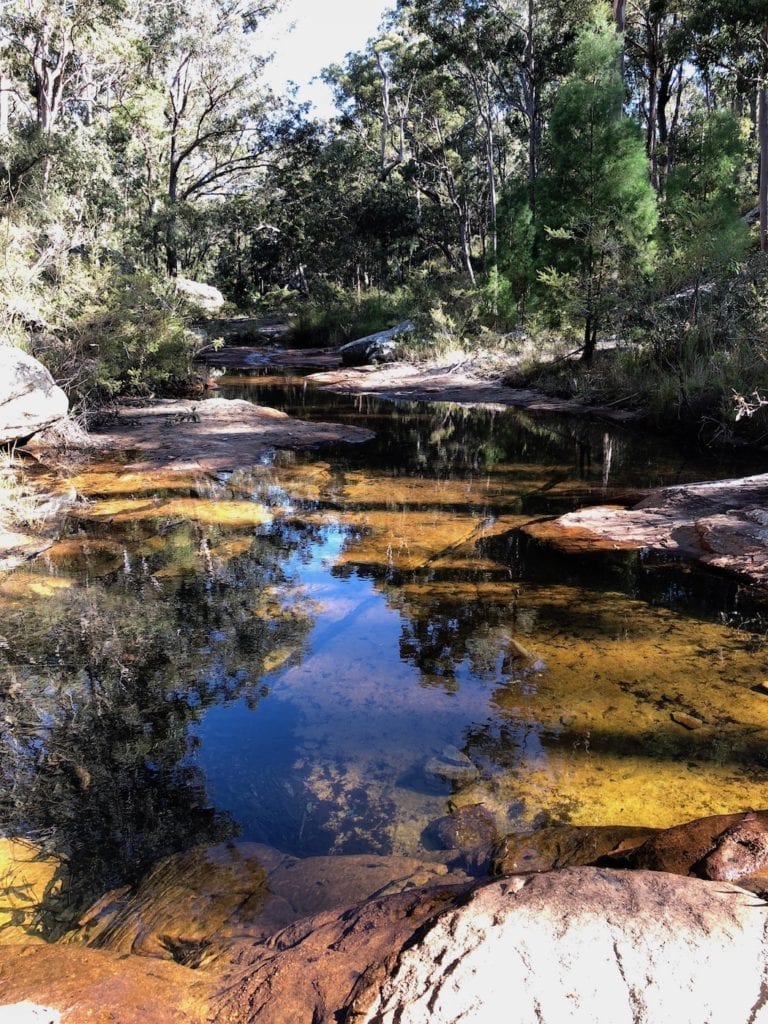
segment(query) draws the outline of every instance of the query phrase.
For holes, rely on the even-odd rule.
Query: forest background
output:
[[[509,379],[594,401],[623,403],[712,439],[762,441],[768,429],[768,1],[759,0],[400,0],[366,48],[323,72],[335,93],[340,116],[319,121],[291,96],[275,96],[265,83],[262,33],[281,0],[2,0],[0,12],[0,343],[23,346],[47,365],[86,421],[119,394],[178,393],[189,385],[200,340],[194,307],[175,284],[182,277],[219,286],[236,312],[290,315],[297,343],[337,343],[414,317],[419,355],[452,348],[508,354],[515,367]]]

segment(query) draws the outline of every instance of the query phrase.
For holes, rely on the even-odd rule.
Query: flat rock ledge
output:
[[[620,423],[637,421],[640,415],[630,410],[607,407],[587,406],[575,400],[552,397],[531,389],[516,389],[481,377],[460,365],[411,364],[402,362],[383,367],[371,366],[334,370],[312,374],[306,379],[315,384],[338,393],[364,394],[404,401],[427,401],[453,403],[471,406],[486,406],[500,408],[519,408],[535,412],[574,415],[588,415]]]
[[[550,544],[567,553],[580,553],[599,550],[643,550],[649,553],[676,555],[728,573],[761,589],[768,588],[768,473],[749,477],[684,485],[655,490],[630,509],[608,506],[586,508],[554,519],[523,526],[523,532],[536,539]]]
[[[113,424],[96,435],[98,447],[103,451],[129,452],[134,457],[129,468],[139,471],[158,467],[209,472],[218,472],[251,466],[264,454],[275,449],[311,448],[325,444],[366,442],[375,435],[366,429],[346,425],[298,420],[272,408],[257,406],[245,400],[211,399],[203,401],[160,400],[143,407],[121,406]]]

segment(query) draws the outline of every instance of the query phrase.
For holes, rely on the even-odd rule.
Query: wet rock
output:
[[[468,881],[466,874],[450,873],[443,864],[427,864],[413,858],[390,856],[335,856],[295,858],[258,843],[230,843],[200,848],[162,860],[133,893],[125,889],[106,895],[81,917],[79,930],[67,937],[67,941],[124,953],[171,959],[198,967],[225,953],[235,939],[262,940],[299,919],[332,908],[356,903],[373,896],[398,892],[424,885]]]
[[[747,812],[741,820],[726,830],[717,837],[714,847],[701,862],[693,866],[694,873],[708,879],[733,881],[765,871],[768,866],[768,822],[761,820],[752,812]]]
[[[765,833],[768,828],[768,810],[737,814],[719,815],[695,820],[661,831],[627,855],[626,862],[629,867],[687,875],[703,875],[708,878],[721,877],[733,880],[752,874],[768,866],[768,841]],[[723,874],[709,874],[706,872],[727,872],[727,876]]]
[[[350,342],[340,347],[339,352],[344,366],[359,366],[380,363],[388,363],[397,361],[402,355],[402,347],[400,340],[403,336],[413,332],[414,326],[412,321],[406,320],[390,328]]]
[[[768,586],[768,529],[764,521],[764,511],[768,496],[768,473],[744,478],[684,485],[655,490],[631,509],[605,506],[581,509],[546,523],[524,528],[525,532],[566,552],[620,548],[683,556],[747,579],[761,586]]]
[[[501,839],[492,852],[491,873],[497,876],[531,872],[543,872],[567,867],[593,864],[602,857],[622,854],[640,845],[659,830],[630,826],[573,826],[566,825],[545,827],[529,835],[511,834]]]
[[[450,850],[458,849],[465,850],[481,847],[494,842],[498,835],[495,818],[491,811],[481,804],[476,804],[469,806],[461,807],[451,814],[438,819],[430,826],[430,830],[443,849]]]
[[[68,410],[68,399],[62,389],[57,386],[48,370],[32,356],[14,347],[0,345],[0,444],[7,444],[28,439],[35,434],[66,417]]]
[[[452,746],[447,746],[442,749],[440,755],[429,758],[425,766],[425,772],[446,781],[457,782],[471,782],[476,780],[480,773],[469,757],[457,748]]]

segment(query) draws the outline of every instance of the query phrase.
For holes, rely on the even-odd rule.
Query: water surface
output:
[[[303,417],[353,421],[378,432],[371,444],[269,456],[248,471],[203,478],[164,474],[136,476],[114,462],[93,466],[75,482],[92,503],[71,520],[66,538],[44,558],[0,584],[0,651],[5,698],[0,732],[4,785],[0,816],[7,831],[31,833],[71,857],[74,868],[102,887],[136,877],[162,854],[234,835],[299,854],[376,852],[439,856],[430,823],[454,807],[483,802],[504,831],[525,831],[553,822],[665,826],[697,816],[761,806],[768,776],[768,697],[755,689],[768,674],[763,621],[742,590],[725,580],[627,554],[564,558],[525,542],[517,530],[525,522],[587,504],[630,501],[645,487],[758,471],[761,465],[704,459],[634,435],[580,422],[518,413],[344,399],[307,387],[300,378],[263,375],[231,377],[220,394],[277,405]],[[673,720],[683,712],[702,722],[694,731]]]

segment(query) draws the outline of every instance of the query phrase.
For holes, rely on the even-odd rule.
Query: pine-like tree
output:
[[[541,246],[548,264],[538,277],[559,296],[569,295],[584,324],[583,361],[590,362],[594,353],[598,329],[620,285],[650,267],[654,255],[653,235],[657,219],[656,199],[649,178],[645,152],[637,125],[622,114],[623,83],[619,69],[620,40],[609,6],[601,3],[578,39],[573,72],[562,85],[552,112],[547,147],[547,171],[541,185],[541,222],[545,235]]]

